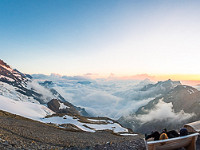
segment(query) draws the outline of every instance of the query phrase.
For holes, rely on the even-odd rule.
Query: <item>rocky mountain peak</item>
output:
[[[169,79],[165,81],[160,81],[156,84],[158,85],[167,86],[172,86],[176,87],[177,85],[181,85],[181,82],[179,81],[173,81],[170,79]]]
[[[6,66],[4,67],[10,68],[10,66],[6,64],[3,60],[0,59],[0,65],[2,66]]]
[[[173,81],[170,79],[169,79],[165,81],[159,81],[155,84],[149,84],[145,86],[140,90],[142,91],[146,91],[151,89],[156,88],[160,90],[162,89],[163,91],[165,89],[167,92],[172,89],[179,85],[181,85],[181,82],[179,81]]]
[[[27,80],[28,80],[24,74],[15,69],[13,69],[7,64],[2,60],[0,60],[0,81],[6,83],[17,87],[21,87],[23,83],[24,85]]]

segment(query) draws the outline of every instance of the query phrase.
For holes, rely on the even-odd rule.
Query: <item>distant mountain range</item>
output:
[[[163,82],[161,81],[157,82],[159,83],[153,84],[148,80],[143,81],[142,80],[140,84],[139,82],[140,87],[136,89],[133,86],[133,88],[128,90],[115,93],[113,94],[120,97],[124,97],[129,100],[136,100],[138,101],[143,99],[154,98],[158,96],[159,95],[165,94],[178,85],[182,84],[179,82],[181,81],[173,81],[169,79],[169,80]],[[150,84],[145,84],[148,83]]]

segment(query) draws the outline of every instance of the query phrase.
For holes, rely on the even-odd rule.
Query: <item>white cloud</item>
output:
[[[137,99],[137,96],[135,96],[131,93],[137,94],[139,89],[150,82],[146,80],[142,82],[138,80],[130,80],[132,81],[124,80],[110,80],[108,81],[103,79],[91,80],[91,84],[84,85],[80,84],[77,84],[80,79],[83,80],[84,78],[64,78],[63,80],[63,76],[61,79],[54,79],[54,83],[53,88],[54,88],[68,101],[77,106],[79,106],[85,108],[87,112],[95,116],[105,116],[110,117],[114,119],[117,119],[123,115],[126,115],[137,110],[140,106],[142,106],[146,104],[151,100],[154,98],[148,99],[140,98],[140,100]],[[126,96],[120,95],[114,94],[118,92],[123,92],[126,91]],[[130,98],[131,97],[135,99],[127,99],[128,94]],[[142,94],[138,94],[141,96],[142,98]],[[87,79],[85,77],[85,80],[89,80]]]
[[[141,121],[143,122],[141,123],[144,123],[155,120],[161,120],[168,119],[172,121],[172,122],[175,121],[181,121],[186,120],[190,118],[196,114],[192,113],[185,113],[182,109],[181,111],[176,113],[176,111],[175,113],[173,109],[173,105],[170,101],[170,103],[165,103],[161,98],[158,103],[155,106],[155,108],[149,111],[148,110],[148,114],[140,115],[137,116],[137,119]]]
[[[70,102],[76,106],[79,106],[85,108],[87,112],[95,116],[106,116],[114,119],[118,119],[122,116],[126,116],[131,113],[133,113],[140,107],[146,105],[150,101],[154,99],[156,95],[153,90],[151,91],[140,91],[141,88],[152,82],[148,80],[139,81],[141,80],[112,80],[98,79],[94,80],[81,77],[66,77],[68,76],[52,78],[52,76],[46,79],[53,79],[53,83],[52,87],[56,89],[66,100]],[[78,81],[90,81],[90,84],[79,84]]]
[[[37,93],[42,93],[43,99],[47,101],[45,102],[47,102],[54,98],[56,96],[53,96],[53,95],[49,90],[42,86],[35,80],[34,80],[30,82],[28,82],[28,86],[27,84],[28,88],[34,89]]]

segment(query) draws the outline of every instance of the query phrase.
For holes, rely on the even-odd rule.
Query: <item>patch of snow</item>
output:
[[[111,123],[112,125],[113,121],[111,120],[101,120],[91,119],[87,119],[87,120],[95,122],[100,122]]]
[[[128,129],[124,128],[120,125],[117,123],[113,123],[115,124],[86,124],[88,127],[93,128],[96,130],[107,130],[105,129],[114,130],[112,131],[116,133],[123,132],[128,132]]]
[[[188,93],[191,94],[195,93],[194,90],[190,89],[186,91],[190,92]]]
[[[128,129],[124,128],[120,125],[116,123],[112,124],[108,123],[109,124],[95,124],[83,123],[79,121],[79,120],[67,115],[66,115],[62,117],[55,116],[57,117],[53,117],[41,119],[42,122],[47,123],[53,123],[58,125],[61,124],[72,124],[76,125],[76,126],[84,131],[90,132],[94,132],[98,130],[107,130],[105,129],[114,130],[112,131],[116,133],[123,132],[128,132]]]
[[[58,108],[60,109],[64,109],[69,108],[67,109],[71,108],[67,106],[63,103],[59,102],[60,107]]]
[[[135,136],[139,134],[132,134],[124,133],[119,135],[126,136]]]
[[[40,120],[45,123],[53,123],[58,125],[61,124],[73,124],[77,126],[79,128],[84,131],[91,132],[95,132],[95,131],[84,126],[82,126],[86,123],[82,123],[77,120],[79,119],[74,119],[73,117],[66,115],[62,117],[55,116],[57,117],[44,118]]]

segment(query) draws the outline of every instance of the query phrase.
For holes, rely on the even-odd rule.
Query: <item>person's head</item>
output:
[[[168,138],[168,137],[166,133],[162,133],[159,138],[159,140],[169,139]]]
[[[185,128],[181,128],[180,131],[180,136],[185,136],[189,134],[187,129]]]
[[[162,131],[162,133],[167,133],[167,129],[165,127]]]

